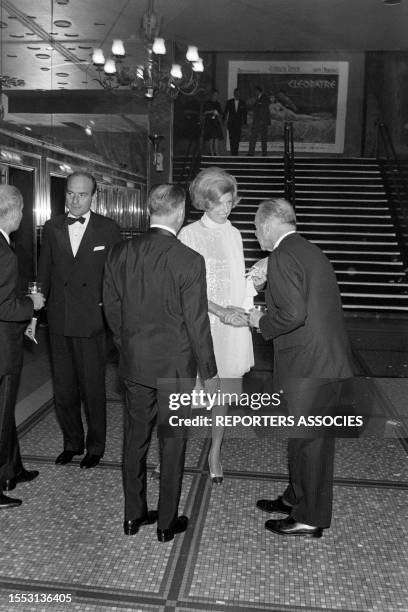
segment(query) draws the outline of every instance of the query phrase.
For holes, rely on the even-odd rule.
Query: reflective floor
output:
[[[24,500],[22,507],[1,512],[0,610],[67,610],[254,611],[258,610],[295,611],[299,610],[374,611],[385,612],[408,611],[408,549],[406,539],[408,521],[407,402],[408,390],[407,365],[408,361],[407,320],[347,318],[359,375],[372,377],[373,401],[384,416],[383,427],[371,429],[360,439],[338,439],[336,449],[333,523],[320,540],[280,537],[264,530],[264,523],[269,517],[255,508],[256,499],[281,494],[287,479],[284,433],[271,429],[261,435],[251,428],[228,428],[223,448],[224,484],[214,488],[208,479],[207,454],[210,441],[198,433],[189,440],[180,511],[191,518],[187,532],[166,544],[157,543],[155,526],[144,527],[135,537],[122,535],[123,506],[121,460],[123,406],[114,363],[109,365],[107,375],[108,403],[108,442],[103,462],[93,470],[79,470],[79,459],[66,466],[55,466],[54,459],[62,449],[62,438],[54,415],[45,329],[40,330],[40,345],[27,348],[17,413],[22,451],[26,467],[40,470],[40,476],[32,483],[21,485],[12,493]],[[271,371],[271,349],[256,336],[256,366],[246,383],[253,391],[267,385]],[[150,508],[156,507],[158,492],[157,480],[148,480]],[[150,471],[157,461],[157,443],[154,437],[147,462]],[[33,603],[12,603],[14,594],[32,594]],[[55,598],[52,602],[41,602],[41,595]]]

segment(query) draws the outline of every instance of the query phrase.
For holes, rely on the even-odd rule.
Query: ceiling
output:
[[[383,50],[406,50],[408,46],[408,0],[394,6],[385,5],[383,0],[155,0],[155,11],[162,19],[161,35],[188,44],[195,43],[201,51],[238,52],[345,50],[350,51]],[[139,36],[140,20],[146,9],[147,0],[1,0],[0,26],[1,44],[1,74],[25,79],[25,89],[33,90],[84,89],[99,89],[98,76],[91,61],[93,47],[103,47],[105,56],[109,54],[112,38],[124,39],[128,59],[136,64],[143,58],[143,50]]]

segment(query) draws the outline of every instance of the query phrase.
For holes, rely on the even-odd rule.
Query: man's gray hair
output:
[[[261,225],[263,225],[268,222],[272,217],[280,220],[282,224],[288,224],[294,226],[296,229],[296,215],[293,206],[286,200],[282,198],[264,200],[259,206],[256,215]]]
[[[15,213],[20,210],[20,209],[23,204],[23,198],[21,193],[18,188],[12,185],[0,185],[0,219],[4,219],[12,214],[10,213]]]
[[[162,184],[152,187],[147,199],[147,207],[151,215],[164,216],[170,215],[185,205],[186,192],[182,186],[175,184]]]

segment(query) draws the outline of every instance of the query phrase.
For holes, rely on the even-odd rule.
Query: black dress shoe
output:
[[[290,514],[292,510],[292,506],[289,506],[284,503],[281,495],[277,499],[273,500],[262,499],[257,501],[256,506],[259,509],[265,512],[272,513],[277,513]]]
[[[24,469],[15,477],[9,480],[6,480],[3,486],[3,490],[7,492],[11,491],[15,488],[17,484],[31,481],[35,479],[39,475],[39,471],[35,470],[28,470]]]
[[[189,519],[185,516],[182,515],[177,518],[173,524],[173,526],[167,529],[157,529],[157,536],[159,542],[167,542],[173,539],[174,535],[185,532],[187,528]]]
[[[0,493],[0,508],[4,508],[2,509],[20,506],[23,502],[20,500],[15,498],[11,498]]]
[[[266,521],[265,526],[266,529],[280,535],[291,536],[300,536],[312,538],[321,538],[323,531],[323,529],[319,527],[305,527],[297,522],[293,518],[289,517],[285,519],[273,520]]]
[[[55,459],[55,464],[60,465],[64,465],[71,462],[74,456],[76,455],[80,455],[84,454],[82,452],[65,450]]]
[[[80,468],[85,468],[87,469],[92,468],[98,465],[102,457],[101,455],[97,455],[89,454],[87,453],[80,463]]]
[[[156,510],[148,511],[146,517],[141,518],[133,520],[124,521],[124,531],[125,535],[135,535],[139,530],[141,526],[154,524],[157,520],[158,516],[158,512]]]

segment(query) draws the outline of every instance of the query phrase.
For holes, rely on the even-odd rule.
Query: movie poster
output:
[[[344,153],[344,143],[348,80],[348,62],[320,61],[229,61],[228,98],[232,98],[234,88],[238,86],[242,98],[248,103],[248,125],[244,126],[240,146],[240,152],[247,152],[252,123],[251,107],[255,99],[255,86],[260,85],[269,97],[270,123],[268,127],[268,151],[283,151],[284,122],[289,121],[293,123],[295,152]],[[255,150],[260,151],[259,141]]]

